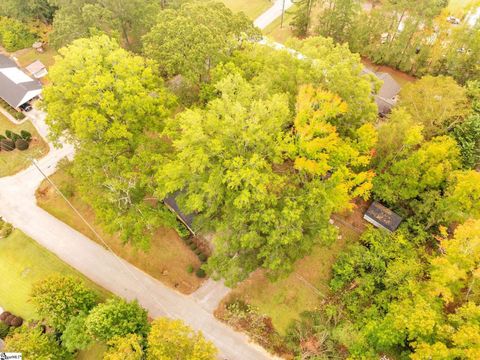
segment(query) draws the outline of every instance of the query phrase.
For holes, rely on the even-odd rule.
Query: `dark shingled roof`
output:
[[[11,106],[15,108],[21,104],[20,103],[25,96],[29,91],[42,89],[42,86],[40,82],[32,79],[31,81],[17,84],[0,72],[0,97],[4,100]],[[0,69],[15,67],[16,68],[17,66],[14,61],[5,56],[0,54]]]
[[[399,215],[395,213],[378,202],[373,202],[368,209],[363,218],[376,226],[379,226],[386,229],[390,231],[395,231],[401,223],[402,219]]]
[[[176,201],[176,197],[178,196],[178,193],[173,194],[173,195],[166,197],[163,201],[172,211],[176,213],[177,217],[189,228],[189,230],[193,232],[192,227],[193,226],[194,214],[186,214],[182,212]]]

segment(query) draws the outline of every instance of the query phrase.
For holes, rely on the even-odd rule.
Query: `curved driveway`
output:
[[[0,215],[39,243],[92,280],[110,291],[128,300],[137,299],[141,305],[147,309],[151,317],[165,316],[181,319],[195,329],[200,331],[219,348],[222,358],[232,360],[262,360],[272,358],[265,350],[253,343],[243,334],[237,332],[216,319],[194,296],[186,296],[171,289],[127,262],[118,258],[107,250],[51,215],[36,205],[35,191],[43,180],[41,173],[33,166],[11,177],[0,178]],[[58,161],[64,157],[73,155],[73,148],[67,145],[60,149],[51,148],[49,154],[38,162],[39,167],[48,175],[53,174]],[[43,120],[44,114],[34,110],[32,120],[42,135],[46,135],[47,128]]]

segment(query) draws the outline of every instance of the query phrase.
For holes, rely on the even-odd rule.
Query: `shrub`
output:
[[[191,274],[192,272],[193,274],[194,269],[193,265],[189,264],[191,265],[188,265],[187,269],[187,273]]]
[[[191,246],[193,244],[193,240],[190,238],[189,238],[184,242],[189,246]]]
[[[13,315],[10,312],[6,311],[5,311],[1,314],[0,315],[0,320],[4,322],[8,316]]]
[[[200,256],[198,255],[202,254],[202,250],[198,248],[194,251],[197,256]]]
[[[59,187],[60,191],[68,198],[72,198],[75,194],[75,185],[71,182],[62,182]]]
[[[197,249],[197,245],[196,244],[192,242],[190,245],[191,250],[194,251]]]
[[[4,323],[10,326],[12,326],[12,324],[16,317],[16,316],[12,314],[8,316],[4,321]]]
[[[8,237],[12,232],[13,231],[13,227],[12,225],[8,223],[4,223],[0,228],[0,239]],[[1,317],[0,318],[0,320],[3,320]],[[11,313],[6,312],[9,314]]]
[[[15,142],[17,139],[22,138],[18,134],[10,130],[6,130],[5,133],[7,138]]]
[[[182,239],[184,239],[184,240],[189,238],[191,234],[184,224],[178,221],[177,220],[177,224],[176,228],[177,232]]]
[[[22,138],[26,141],[30,142],[32,138],[32,137],[31,133],[25,130],[21,130],[20,134]]]
[[[208,259],[207,255],[202,253],[203,254],[201,254],[198,256],[200,261],[204,262]]]
[[[0,339],[4,339],[8,336],[9,330],[10,329],[8,325],[2,322],[0,322]]]
[[[0,140],[6,139],[6,137],[5,136],[0,134]]]
[[[205,270],[201,269],[203,268],[198,268],[196,271],[196,276],[200,278],[204,278],[206,277],[206,273]]]
[[[15,144],[12,140],[8,139],[2,139],[4,140],[0,140],[0,149],[4,151],[11,151],[15,149]]]
[[[18,150],[23,151],[27,150],[29,147],[29,142],[21,138],[20,138],[15,141],[15,146]]]
[[[11,324],[10,325],[14,327],[20,327],[23,323],[23,318],[16,316],[11,320]]]

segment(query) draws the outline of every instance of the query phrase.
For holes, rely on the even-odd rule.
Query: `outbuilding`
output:
[[[397,214],[391,210],[384,206],[378,202],[374,201],[367,210],[363,217],[367,221],[375,226],[375,227],[384,229],[390,232],[395,231],[398,227],[403,219]]]
[[[36,61],[29,65],[25,68],[31,75],[37,79],[39,79],[47,75],[48,73],[46,67],[41,61],[37,60]]]

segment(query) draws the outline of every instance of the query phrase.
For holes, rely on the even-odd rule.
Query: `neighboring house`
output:
[[[382,82],[382,86],[378,92],[375,96],[375,101],[377,105],[379,115],[383,117],[387,115],[395,105],[397,101],[397,96],[401,89],[400,85],[396,82],[390,74],[382,72],[378,72],[376,73],[366,68],[362,69],[362,74],[369,74],[374,76],[378,78]]]
[[[402,217],[395,213],[378,202],[373,202],[365,213],[363,218],[367,221],[375,226],[375,227],[384,229],[390,232],[392,232],[396,230],[402,221]]]
[[[20,109],[20,106],[37,97],[42,93],[42,86],[40,82],[31,78],[18,68],[15,62],[5,56],[0,54],[0,97],[12,107],[16,109]]]
[[[39,79],[47,75],[49,73],[48,72],[45,66],[41,61],[37,60],[36,61],[29,65],[25,68],[31,75],[37,79]]]

